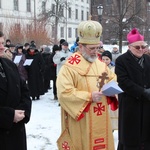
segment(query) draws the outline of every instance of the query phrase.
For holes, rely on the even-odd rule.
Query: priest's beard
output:
[[[97,56],[92,56],[94,57],[89,56],[85,51],[83,53],[82,51],[82,56],[83,56],[86,61],[87,59],[87,61],[92,63],[93,62],[96,60]]]

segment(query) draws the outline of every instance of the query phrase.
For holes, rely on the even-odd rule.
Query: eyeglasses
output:
[[[147,48],[149,46],[147,45],[136,46],[130,45],[133,47],[138,50]]]
[[[85,46],[87,45],[83,45],[84,47],[90,51],[97,51],[101,48],[99,46],[97,47],[93,47],[89,48]]]

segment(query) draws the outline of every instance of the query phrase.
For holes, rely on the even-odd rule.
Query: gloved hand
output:
[[[145,98],[149,100],[150,102],[150,88],[148,89],[144,89],[143,96]]]
[[[63,58],[60,58],[60,62],[61,61],[65,60],[65,57],[61,57]]]

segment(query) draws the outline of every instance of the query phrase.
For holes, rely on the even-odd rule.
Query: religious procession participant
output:
[[[89,20],[81,22],[78,27],[79,43],[79,51],[75,53],[67,59],[66,63],[62,66],[59,72],[57,80],[57,91],[58,97],[61,107],[62,131],[62,133],[57,142],[58,144],[59,150],[69,149],[72,150],[94,150],[98,149],[109,150],[114,150],[114,142],[108,109],[108,104],[107,97],[103,95],[101,91],[101,87],[106,83],[112,80],[116,80],[116,75],[107,67],[105,63],[101,62],[97,57],[97,51],[99,48],[99,42],[100,36],[102,32],[102,27],[99,22]],[[110,104],[114,104],[113,102]]]
[[[106,50],[106,51],[103,52],[101,57],[103,62],[107,63],[106,64],[113,73],[115,69],[115,66],[111,63],[112,61],[112,56],[111,52],[110,52]],[[109,108],[110,117],[111,117],[112,131],[117,130],[118,130],[118,109],[114,110],[116,111],[111,110],[111,108]],[[117,94],[116,97],[118,96]]]
[[[119,101],[119,139],[118,150],[150,150],[150,57],[144,54],[147,50],[148,46],[146,42],[144,40],[144,36],[140,34],[136,28],[133,28],[127,35],[127,39],[129,44],[128,47],[128,51],[122,55],[117,58],[116,61],[115,71],[117,75],[117,79],[120,87],[124,90],[124,93],[122,93],[118,95]]]

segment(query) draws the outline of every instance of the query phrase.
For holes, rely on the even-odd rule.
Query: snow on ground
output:
[[[60,108],[58,105],[58,101],[54,100],[53,99],[52,89],[51,89],[44,95],[40,97],[40,100],[33,101],[32,104],[32,110],[30,122],[26,125],[27,137],[28,146],[28,150],[58,150],[56,142],[59,136],[61,131],[60,114]],[[117,147],[117,143],[118,137],[117,138],[118,131],[113,132],[114,136],[115,147]]]

